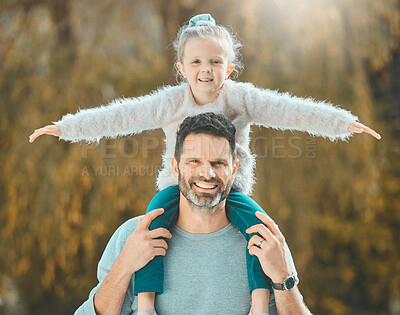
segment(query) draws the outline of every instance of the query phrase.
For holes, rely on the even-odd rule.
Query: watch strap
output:
[[[296,274],[292,273],[292,275],[286,277],[283,282],[279,283],[272,283],[273,288],[277,290],[286,291],[293,289],[299,282],[299,280]]]

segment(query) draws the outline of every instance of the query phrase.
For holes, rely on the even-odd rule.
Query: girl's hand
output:
[[[31,134],[29,138],[29,142],[33,142],[36,138],[44,134],[56,136],[61,136],[61,131],[58,125],[48,125],[44,127],[36,130],[35,130],[33,134]]]
[[[358,122],[354,122],[350,124],[348,128],[348,131],[354,133],[361,133],[365,132],[370,134],[377,139],[381,139],[381,136],[373,130],[366,126]]]

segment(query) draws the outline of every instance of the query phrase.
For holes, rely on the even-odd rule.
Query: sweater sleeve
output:
[[[112,101],[110,104],[101,106],[94,108],[80,110],[75,114],[68,114],[55,124],[59,126],[61,130],[61,139],[73,142],[84,140],[91,142],[99,141],[102,137],[113,138],[126,135],[138,133],[147,130],[161,128],[168,125],[171,117],[183,96],[183,90],[182,85],[178,86],[167,86],[149,94],[141,97],[133,98],[123,98]]]
[[[97,272],[98,283],[91,291],[87,300],[75,311],[74,315],[96,315],[94,304],[94,295],[96,294],[105,278],[122,250],[128,237],[136,227],[138,222],[138,218],[143,217],[141,216],[129,220],[119,227],[112,237],[107,245],[99,262]],[[124,315],[128,315],[132,314],[132,305],[135,298],[133,294],[133,290],[128,290],[122,305],[121,314]],[[130,285],[133,286],[133,282],[131,279]]]
[[[340,139],[345,140],[349,138],[351,134],[348,130],[349,125],[359,119],[347,111],[331,104],[327,102],[317,101],[311,98],[303,98],[292,96],[288,93],[280,93],[272,90],[256,88],[250,83],[239,83],[241,86],[242,96],[250,123],[259,124],[268,127],[284,130],[294,130],[305,131],[312,135],[326,137],[332,140]]]

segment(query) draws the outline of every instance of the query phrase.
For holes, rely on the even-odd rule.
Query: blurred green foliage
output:
[[[367,135],[356,135],[347,143],[334,143],[302,134],[253,128],[252,150],[259,155],[254,197],[279,224],[287,239],[301,277],[300,288],[310,309],[317,314],[399,314],[400,292],[400,167],[399,163],[400,109],[400,52],[399,45],[400,3],[393,0],[342,0],[218,1],[178,0],[164,1],[111,0],[93,1],[5,0],[0,3],[0,158],[0,314],[71,314],[87,297],[91,288],[96,284],[96,265],[111,234],[126,219],[143,213],[155,192],[155,181],[164,146],[162,131],[157,131],[115,140],[101,140],[100,145],[69,144],[45,135],[29,145],[28,136],[34,130],[81,108],[98,106],[119,97],[144,95],[162,84],[175,84],[174,57],[171,44],[178,28],[194,14],[210,12],[219,23],[232,26],[243,43],[243,60],[245,68],[239,80],[252,82],[258,86],[326,100],[352,111],[364,123],[380,132],[383,139],[378,141]]]

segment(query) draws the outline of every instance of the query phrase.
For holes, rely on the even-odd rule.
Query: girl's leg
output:
[[[227,199],[226,208],[227,216],[230,220],[239,230],[243,234],[247,241],[255,234],[247,234],[245,231],[251,226],[262,222],[255,216],[255,211],[266,212],[253,200],[244,194],[232,189]],[[269,277],[267,277],[264,273],[257,257],[250,255],[246,248],[246,257],[249,288],[252,295],[253,313],[254,314],[268,313],[268,309],[269,291],[273,292]]]
[[[178,186],[171,186],[159,192],[151,201],[146,212],[147,213],[152,210],[159,208],[162,208],[166,211],[161,215],[155,218],[150,225],[149,229],[151,230],[162,227],[169,229],[176,223],[179,212],[179,202],[180,192]],[[155,292],[159,294],[163,294],[164,267],[163,256],[155,256],[155,258],[149,262],[146,266],[139,270],[135,273],[134,288],[134,294],[136,295],[142,292]]]
[[[256,289],[252,291],[251,295],[252,307],[251,314],[254,315],[268,315],[269,309],[269,303],[270,291],[267,289]]]

